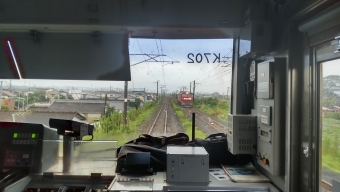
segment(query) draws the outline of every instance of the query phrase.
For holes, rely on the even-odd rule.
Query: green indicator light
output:
[[[35,138],[36,136],[36,134],[34,132],[31,136],[31,138]]]
[[[18,133],[14,133],[13,138],[17,138],[18,137]]]

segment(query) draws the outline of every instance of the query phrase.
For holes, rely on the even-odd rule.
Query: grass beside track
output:
[[[191,141],[192,129],[192,123],[191,121],[185,113],[181,107],[180,108],[176,102],[171,102],[171,103],[176,115],[177,115],[180,122],[185,131],[185,132],[189,137]],[[199,130],[197,126],[196,125],[195,133],[195,137],[198,138],[202,138],[202,139],[206,138],[206,134],[203,131]]]
[[[340,120],[331,118],[322,118],[322,167],[323,167],[327,168],[334,172],[339,173],[340,173]]]
[[[223,121],[227,121],[227,116],[229,113],[229,108],[230,110],[229,104],[229,100],[219,100],[215,98],[204,98],[200,99],[195,99],[195,103],[194,104],[195,108],[196,108],[205,113],[216,117]]]
[[[104,117],[100,120],[100,124],[97,125],[94,132],[94,136],[93,140],[117,140],[119,146],[120,146],[129,141],[136,138],[141,134],[138,129],[141,125],[145,123],[159,105],[153,101],[145,104],[144,106],[137,109],[130,109],[128,112],[127,125],[125,128],[123,121],[123,114],[117,111],[113,112],[106,117]],[[91,139],[90,135],[83,138],[86,140]]]

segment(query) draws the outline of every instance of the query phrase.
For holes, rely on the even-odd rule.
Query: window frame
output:
[[[340,59],[340,53],[334,53],[335,47],[339,46],[338,45],[338,41],[333,39],[329,39],[329,40],[319,44],[312,47],[313,51],[313,62],[311,67],[313,72],[312,73],[312,78],[314,83],[314,87],[315,91],[313,91],[312,96],[314,102],[312,118],[312,128],[311,132],[313,136],[313,143],[315,143],[315,149],[312,155],[312,169],[314,173],[315,177],[313,178],[311,182],[316,181],[314,186],[317,191],[322,191],[322,130],[322,92],[323,66],[322,66],[324,62]]]

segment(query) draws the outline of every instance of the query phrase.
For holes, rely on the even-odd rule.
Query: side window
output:
[[[321,118],[322,132],[321,151],[322,159],[321,157],[322,165],[322,177],[321,175],[323,189],[327,188],[327,186],[331,186],[333,180],[340,182],[340,59],[336,59],[338,60],[334,60],[322,63],[321,86],[321,113],[320,111]]]

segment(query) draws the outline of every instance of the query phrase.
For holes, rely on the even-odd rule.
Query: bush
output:
[[[222,120],[227,120],[225,119],[227,115],[228,113],[229,115],[229,101],[221,101],[216,98],[203,98],[201,99],[195,99],[195,107],[205,113],[212,115],[221,119]]]
[[[1,108],[2,111],[8,111],[9,109],[9,107],[4,105],[2,105]]]
[[[340,120],[340,113],[338,112],[328,112],[330,113],[326,113],[324,117],[326,118],[330,118],[338,120]]]
[[[118,111],[114,110],[114,108],[107,110],[107,112],[101,119],[98,125],[101,125],[95,128],[96,132],[94,133],[98,135],[101,137],[95,137],[95,139],[100,139],[111,138],[110,135],[115,134],[111,136],[116,136],[117,134],[121,134],[123,135],[127,133],[131,133],[136,132],[139,126],[145,122],[155,109],[157,106],[156,102],[148,102],[142,107],[138,109],[131,109],[127,114],[127,124],[128,125],[124,126],[124,119],[123,114]],[[123,142],[125,141],[121,141],[119,142]]]

